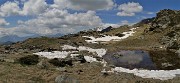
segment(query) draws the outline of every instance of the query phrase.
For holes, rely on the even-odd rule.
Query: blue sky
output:
[[[61,33],[64,34],[73,33],[81,30],[85,30],[97,27],[105,27],[111,25],[115,27],[125,24],[129,24],[136,23],[142,20],[143,19],[148,18],[155,17],[157,12],[160,10],[165,9],[170,9],[179,10],[180,8],[179,3],[180,5],[180,0],[0,0],[0,37],[2,37],[8,35],[16,35],[22,37],[35,34],[36,35],[52,35]]]

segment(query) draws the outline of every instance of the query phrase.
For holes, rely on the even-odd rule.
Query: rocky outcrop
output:
[[[143,26],[145,24],[151,24],[152,22],[155,18],[154,16],[153,18],[149,18],[141,20],[141,21],[134,25],[135,26],[140,27],[138,26]]]
[[[165,10],[161,10],[161,11],[157,13],[157,15],[153,21],[152,20],[151,29],[150,27],[149,31],[159,32],[167,29],[170,28],[174,30],[178,30],[177,29],[179,30],[178,26],[179,28],[180,26],[180,11],[173,10],[167,9],[163,9]]]
[[[161,33],[159,34],[163,36],[160,39],[160,43],[166,47],[168,49],[174,49],[176,50],[180,48],[180,11],[167,9],[164,9],[157,13],[157,15],[152,22],[150,26],[151,27],[147,29],[145,33],[150,33],[148,32],[155,33]]]
[[[101,31],[101,33],[108,32],[114,27],[110,26],[106,28]]]

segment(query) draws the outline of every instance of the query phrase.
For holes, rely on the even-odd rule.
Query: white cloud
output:
[[[67,10],[51,9],[50,9],[40,15],[36,18],[35,19],[31,19],[27,21],[24,22],[20,20],[18,21],[19,25],[19,26],[12,28],[10,28],[0,29],[0,35],[16,35],[21,36],[31,34],[36,34],[45,36],[46,35],[54,35],[59,33],[63,34],[72,33],[82,30],[91,29],[102,25],[102,22],[98,15],[97,17],[95,11],[88,11],[84,13],[72,13],[74,14],[69,13]]]
[[[134,16],[135,14],[136,13],[140,12],[144,9],[143,8],[139,3],[131,2],[127,2],[129,3],[126,3],[119,5],[118,10],[119,10],[121,11],[116,14],[119,16]]]
[[[125,20],[121,21],[120,25],[121,24],[122,25],[129,25],[130,23],[128,22],[130,21]]]
[[[20,13],[20,14],[25,15],[37,15],[42,13],[46,10],[48,5],[47,4],[45,1],[46,0],[28,0],[30,1],[26,1],[24,4],[24,6],[21,12]]]
[[[107,10],[111,9],[115,6],[115,2],[114,4],[113,0],[54,0],[54,4],[50,5],[52,4],[48,4],[47,5],[46,0],[16,0],[13,2],[7,1],[6,3],[1,5],[0,11],[0,15],[4,17],[4,16],[19,15],[37,15],[42,13],[46,11],[45,10],[53,8],[61,9],[65,9],[82,10]],[[22,6],[20,9],[19,5],[23,5]]]
[[[103,24],[103,28],[107,28],[107,27],[111,26],[115,28],[117,28],[124,25],[129,25],[130,26],[136,23],[130,23],[130,22],[126,20],[123,20],[119,23],[115,24],[109,23],[105,23]]]
[[[118,12],[117,15],[120,16],[134,16],[136,14],[131,12],[127,12],[121,11],[123,12]]]
[[[45,1],[46,0],[22,0],[21,2],[23,2],[22,6],[23,4],[23,7],[21,8],[19,7],[20,3],[19,5],[20,2],[18,1],[11,2],[7,1],[7,2],[0,6],[0,16],[3,17],[7,16],[22,15],[37,15],[42,13],[47,9],[48,5]]]
[[[154,14],[154,12],[147,12],[147,14]]]
[[[0,26],[4,26],[9,25],[9,23],[5,21],[5,19],[0,18]]]
[[[130,22],[127,20],[122,20],[120,23],[120,25],[127,25],[131,26],[135,24],[136,23]]]
[[[39,16],[38,18],[29,20],[25,22],[21,22],[21,20],[19,23],[30,26],[37,26],[35,27],[40,26],[40,27],[44,26],[42,27],[57,28],[61,28],[71,27],[82,26],[80,27],[85,26],[83,27],[88,26],[94,27],[96,26],[100,26],[100,25],[102,22],[100,18],[98,17],[100,16],[96,16],[96,12],[92,11],[88,11],[85,13],[77,13],[71,14],[67,12],[69,11],[65,10],[51,9],[47,11]]]
[[[19,4],[15,2],[11,2],[7,1],[6,3],[0,6],[0,16],[6,16],[15,15],[19,14],[20,9],[18,5]]]
[[[115,2],[114,4],[113,0],[54,0],[54,3],[56,3],[51,6],[54,7],[63,9],[66,8],[76,10],[107,10],[111,9],[115,6]]]
[[[63,34],[70,33],[76,31],[74,28],[53,28],[53,29],[46,27],[37,27],[23,26],[17,26],[19,27],[5,28],[0,28],[0,37],[11,35],[16,35],[20,37],[24,37],[28,36],[37,35],[45,36],[48,35],[54,35],[59,33]]]
[[[12,35],[25,36],[34,34],[43,35],[51,35],[60,33],[63,34],[71,33],[83,30],[91,29],[96,27],[101,26],[104,24],[99,16],[97,16],[95,10],[108,10],[113,8],[114,4],[113,0],[54,0],[55,4],[51,5],[47,4],[45,0],[16,0],[13,2],[9,2],[9,1],[4,4],[0,6],[0,17],[5,17],[17,15],[21,15],[26,16],[32,15],[36,16],[34,18],[27,21],[23,21],[19,20],[17,23],[19,24],[15,27],[7,28],[0,28],[0,37],[7,35]],[[83,12],[69,13],[67,9],[80,10],[86,10],[86,12]],[[8,25],[10,24],[3,19],[0,19],[0,26],[3,26]],[[22,5],[22,7],[19,6]]]
[[[122,25],[110,23],[104,23],[103,26],[103,28],[107,28],[107,27],[111,26],[115,28],[117,28],[121,26]]]

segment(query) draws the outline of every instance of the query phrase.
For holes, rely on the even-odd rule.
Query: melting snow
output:
[[[78,51],[54,51],[52,52],[43,52],[33,53],[33,54],[41,56],[46,57],[50,59],[57,58],[65,58],[70,54]]]
[[[61,47],[63,48],[61,49],[65,50],[72,49],[80,51],[88,51],[94,53],[94,52],[97,53],[98,56],[101,57],[106,54],[106,49],[95,49],[88,47],[83,46],[75,47],[69,45],[65,45]]]
[[[47,52],[41,52],[33,53],[33,54],[48,58],[50,59],[55,58],[65,58],[69,55],[72,57],[80,55],[78,54],[72,54],[79,51],[87,51],[94,53],[98,54],[96,55],[100,57],[101,57],[106,54],[106,50],[104,49],[91,49],[93,48],[83,46],[75,47],[69,45],[65,45],[63,46],[62,47],[62,48],[64,51],[59,51]],[[77,51],[65,51],[66,50],[67,50],[70,49],[79,50]]]
[[[97,56],[101,57],[106,54],[106,49],[94,49],[87,47],[83,46],[78,47],[80,48],[76,48],[80,51],[82,51],[86,50],[93,53],[94,52],[98,53],[97,54]]]
[[[104,35],[104,37],[96,38],[92,36],[83,36],[83,37],[92,39],[90,40],[85,40],[86,42],[91,43],[105,42],[112,41],[120,41],[120,40],[128,38],[129,36],[133,36],[133,32],[134,33],[136,32],[134,30],[138,28],[134,28],[130,29],[130,31],[121,33],[125,35],[123,37],[113,36],[108,36]]]
[[[112,71],[117,72],[121,72],[132,73],[137,76],[139,76],[143,78],[150,78],[163,80],[174,79],[172,78],[176,77],[176,75],[180,74],[180,69],[174,70],[142,70],[134,69],[132,70],[120,67],[115,67],[117,68],[112,69]]]
[[[91,63],[92,62],[98,62],[97,59],[89,56],[84,56],[84,57],[86,61]]]
[[[60,47],[62,47],[62,50],[66,50],[71,49],[76,50],[78,48],[68,45],[64,45]]]
[[[71,58],[73,58],[77,56],[79,56],[79,54],[70,54]]]
[[[145,70],[135,69],[131,70],[126,68],[120,67],[115,67],[114,69],[113,67],[111,71],[105,71],[105,69],[101,72],[120,72],[131,73],[137,76],[144,78],[150,78],[164,80],[172,79],[177,76],[175,75],[180,75],[180,69],[172,70]],[[106,54],[106,50],[104,49],[94,49],[87,47],[83,46],[75,47],[69,45],[65,45],[61,47],[63,48],[61,49],[65,50],[70,49],[74,49],[79,50],[77,51],[59,51],[47,52],[43,52],[33,53],[40,56],[46,57],[50,59],[55,58],[66,58],[69,54],[72,57],[80,55],[78,54],[72,54],[77,52],[79,51],[83,51],[86,50],[90,52],[96,52],[99,57],[101,57]],[[89,56],[84,56],[85,60],[88,62],[98,62],[97,59]],[[107,62],[103,60],[101,63],[104,64],[103,67],[106,67]]]

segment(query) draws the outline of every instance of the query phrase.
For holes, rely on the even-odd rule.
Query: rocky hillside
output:
[[[163,45],[168,49],[174,49],[176,50],[180,48],[180,11],[167,9],[164,9],[157,13],[157,15],[153,20],[150,25],[150,29],[149,27],[146,31],[145,29],[145,33],[152,34],[156,34],[158,33],[163,36],[159,39],[159,42]]]

